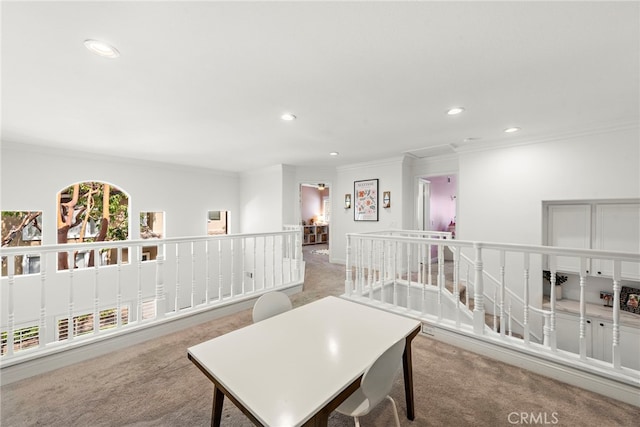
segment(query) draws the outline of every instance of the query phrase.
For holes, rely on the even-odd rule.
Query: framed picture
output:
[[[379,206],[378,201],[378,179],[369,179],[371,180],[354,181],[354,188],[355,203],[354,216],[354,221],[378,221],[378,210]]]
[[[620,309],[626,311],[636,314],[640,314],[640,289],[633,288],[622,285],[620,295]]]

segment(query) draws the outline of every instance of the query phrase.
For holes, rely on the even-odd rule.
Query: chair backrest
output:
[[[403,338],[383,353],[364,373],[361,383],[361,389],[365,396],[369,399],[371,408],[375,406],[380,402],[388,395],[392,388],[393,384],[402,364],[402,357],[405,346],[405,339]]]
[[[292,309],[292,303],[287,295],[278,291],[274,291],[265,294],[258,298],[254,305],[252,315],[254,323],[268,318]]]

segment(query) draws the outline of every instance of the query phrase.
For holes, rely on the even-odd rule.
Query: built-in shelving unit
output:
[[[324,243],[328,243],[329,235],[329,224],[324,224],[322,225],[307,225],[303,226],[304,234],[303,245],[315,244]]]

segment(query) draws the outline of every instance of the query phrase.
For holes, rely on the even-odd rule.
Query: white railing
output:
[[[429,324],[502,345],[507,345],[570,363],[578,361],[602,370],[616,371],[621,376],[636,382],[640,381],[639,335],[640,315],[625,313],[621,322],[620,302],[622,285],[640,288],[640,254],[528,245],[506,244],[452,240],[450,233],[390,230],[385,232],[347,235],[345,297],[419,318]],[[575,279],[578,296],[574,304],[577,327],[572,331],[559,330],[557,322],[559,311],[554,289],[558,260],[564,265],[576,264]],[[610,336],[603,340],[607,357],[595,356],[588,348],[592,338],[588,333],[589,315],[586,307],[602,308],[602,301],[593,300],[600,291],[608,291],[616,303],[603,311],[611,323]],[[550,292],[545,296],[542,270],[551,270]],[[568,350],[564,339],[568,336],[577,343],[575,351]],[[595,280],[588,267],[598,265],[597,285],[590,283]],[[621,333],[621,327],[628,327],[630,322],[636,333]],[[559,333],[564,342],[558,343]]]
[[[284,289],[301,284],[304,278],[301,244],[301,227],[287,225],[283,232],[122,241],[23,247],[7,247],[0,249],[5,271],[1,280],[1,300],[2,364],[15,360],[24,360],[34,355],[41,355],[52,349],[58,349],[113,334],[125,333],[138,327],[190,315],[253,297],[270,289]],[[27,259],[39,261],[39,269],[30,274],[28,268],[16,275],[16,262]],[[67,257],[69,269],[58,270],[59,257]],[[85,263],[93,255],[94,265]]]

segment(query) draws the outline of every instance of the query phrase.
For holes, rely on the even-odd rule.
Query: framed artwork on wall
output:
[[[355,201],[354,218],[355,221],[378,221],[378,210],[379,206],[378,201],[378,179],[368,179],[370,180],[354,181],[354,191]]]
[[[637,314],[640,314],[640,289],[624,286],[622,285],[620,295],[620,309],[626,311]]]

